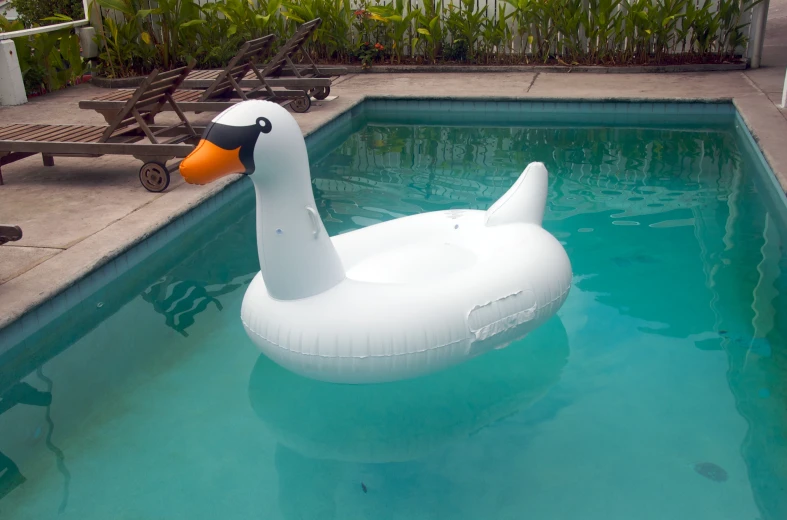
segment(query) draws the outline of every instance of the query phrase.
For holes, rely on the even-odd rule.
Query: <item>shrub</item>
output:
[[[13,6],[16,10],[20,21],[27,27],[57,23],[57,21],[51,20],[45,21],[44,19],[58,14],[67,16],[75,20],[84,18],[84,12],[81,0],[13,0]]]

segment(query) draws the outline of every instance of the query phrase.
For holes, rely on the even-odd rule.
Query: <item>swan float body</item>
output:
[[[203,184],[233,173],[249,173],[256,193],[257,243],[261,270],[253,279],[243,299],[241,318],[248,335],[269,358],[291,371],[316,380],[345,383],[373,383],[405,379],[440,370],[521,338],[555,314],[567,297],[572,275],[570,262],[562,245],[541,226],[547,196],[547,172],[542,163],[530,163],[516,182],[489,210],[451,210],[418,214],[385,222],[329,238],[314,203],[306,145],[298,124],[286,109],[275,103],[253,100],[238,104],[218,115],[209,125],[196,149],[181,163],[180,172],[188,183]]]

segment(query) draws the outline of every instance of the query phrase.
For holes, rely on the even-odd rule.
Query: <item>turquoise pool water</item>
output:
[[[7,519],[409,519],[559,519],[784,520],[787,510],[787,224],[763,169],[732,115],[641,123],[624,117],[598,125],[588,116],[573,124],[548,118],[514,126],[458,113],[450,116],[387,110],[368,111],[310,144],[316,201],[331,235],[411,213],[451,208],[487,208],[502,194],[531,160],[544,161],[552,177],[544,226],[565,243],[576,277],[569,298],[555,319],[521,342],[432,376],[387,385],[349,386],[312,382],[283,370],[260,355],[242,329],[238,314],[245,287],[259,268],[255,247],[253,199],[249,182],[236,199],[18,345],[0,353],[0,518]]]

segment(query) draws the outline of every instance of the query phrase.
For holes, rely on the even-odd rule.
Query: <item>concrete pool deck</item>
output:
[[[110,156],[98,158],[55,158],[56,166],[44,168],[39,155],[3,167],[5,185],[0,187],[0,223],[21,226],[25,236],[19,241],[0,246],[0,329],[84,277],[88,273],[145,238],[236,180],[238,176],[207,186],[186,185],[175,171],[169,189],[161,194],[148,193],[140,184],[137,175],[141,163],[133,158]],[[305,134],[310,133],[368,96],[427,97],[504,97],[514,99],[552,98],[567,99],[731,99],[753,133],[783,188],[787,190],[787,112],[778,109],[787,56],[787,20],[773,4],[768,28],[778,27],[777,37],[766,39],[765,67],[754,71],[666,74],[494,73],[480,74],[361,74],[342,77],[331,92],[339,97],[315,104],[307,114],[294,114]],[[107,91],[87,84],[52,93],[17,107],[0,108],[0,120],[4,123],[76,123],[103,124],[103,118],[96,112],[78,109],[77,102]],[[215,114],[188,115],[194,123],[208,122]],[[167,122],[171,113],[156,119]]]

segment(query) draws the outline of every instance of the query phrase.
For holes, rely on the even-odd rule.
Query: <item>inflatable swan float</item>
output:
[[[542,163],[531,163],[511,188],[488,211],[454,210],[423,213],[381,223],[329,238],[315,206],[306,145],[297,122],[284,107],[271,102],[252,100],[237,104],[214,118],[196,148],[180,165],[181,174],[188,183],[203,184],[233,173],[249,173],[256,193],[257,243],[261,270],[252,281],[243,299],[241,318],[248,335],[271,360],[298,374],[322,381],[345,383],[372,383],[406,379],[442,369],[520,339],[554,315],[567,297],[572,275],[570,261],[561,244],[541,226],[547,195],[547,172]]]

